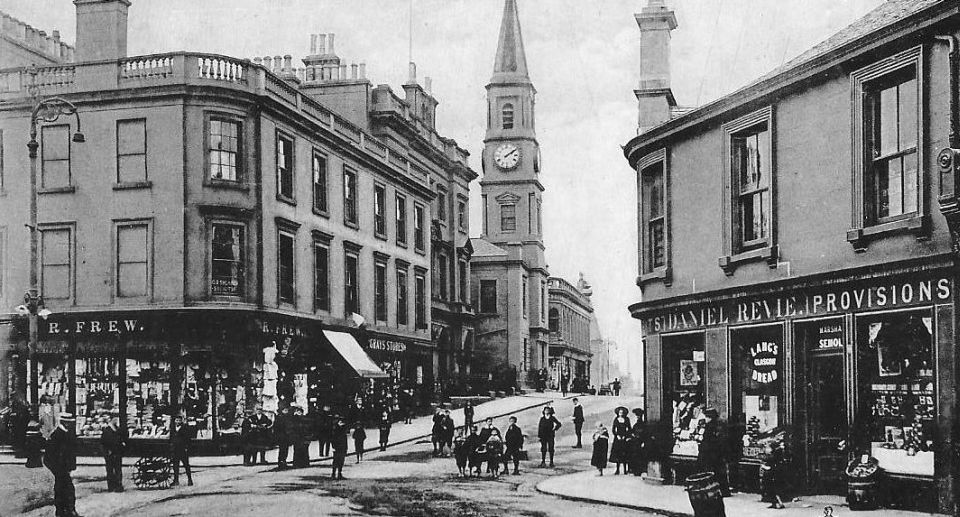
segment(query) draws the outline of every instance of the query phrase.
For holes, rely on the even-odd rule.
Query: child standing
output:
[[[778,509],[783,509],[784,507],[781,496],[784,459],[784,452],[781,444],[777,441],[771,441],[765,445],[765,458],[760,468],[762,500],[771,502],[769,508]]]
[[[607,455],[609,439],[609,433],[602,423],[598,421],[595,433],[593,435],[593,449],[591,461],[591,465],[598,469],[600,477],[603,475],[603,470],[607,465]]]
[[[504,446],[498,429],[493,428],[491,434],[486,443],[487,449],[487,455],[488,471],[494,478],[498,478],[500,474],[500,470]]]
[[[391,429],[391,423],[388,411],[384,411],[378,426],[379,430],[379,437],[380,451],[386,451],[387,446]]]
[[[364,450],[364,444],[366,437],[365,431],[361,422],[358,422],[355,426],[353,434],[356,457],[356,463],[360,463],[362,459]]]
[[[466,441],[462,429],[456,437],[454,441],[454,448],[453,452],[460,476],[464,477],[468,476],[466,470],[469,453],[468,449],[465,443]]]

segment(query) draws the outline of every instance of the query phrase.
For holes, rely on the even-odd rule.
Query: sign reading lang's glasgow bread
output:
[[[653,309],[643,311],[642,322],[646,333],[658,333],[690,329],[803,317],[940,303],[951,301],[953,285],[948,277],[930,279],[915,279],[887,280],[868,285],[840,286],[833,289],[814,289],[699,304],[691,304],[689,308],[660,311]]]

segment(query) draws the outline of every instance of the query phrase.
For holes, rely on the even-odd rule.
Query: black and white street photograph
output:
[[[960,98],[960,0],[0,0],[0,517],[346,516],[430,517],[960,517]]]

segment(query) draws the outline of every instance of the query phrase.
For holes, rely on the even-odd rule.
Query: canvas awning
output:
[[[355,371],[360,376],[366,378],[386,378],[390,376],[380,369],[361,347],[355,338],[349,333],[324,330],[324,335],[334,348]]]

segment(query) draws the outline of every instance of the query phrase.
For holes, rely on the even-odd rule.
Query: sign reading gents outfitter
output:
[[[744,300],[730,300],[698,305],[690,309],[665,312],[642,318],[644,331],[656,333],[687,329],[774,320],[787,317],[800,317],[945,302],[951,300],[953,287],[951,279],[943,277],[924,280],[910,280],[892,281],[877,285],[842,288],[751,298]]]

